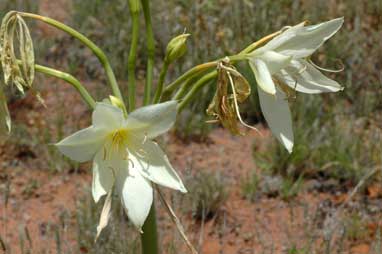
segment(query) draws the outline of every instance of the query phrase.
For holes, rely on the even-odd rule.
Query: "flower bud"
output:
[[[165,61],[168,63],[171,63],[178,59],[184,55],[187,49],[186,43],[187,39],[190,35],[191,34],[183,34],[178,36],[177,36],[172,39],[171,40],[168,44],[167,46],[166,53]]]

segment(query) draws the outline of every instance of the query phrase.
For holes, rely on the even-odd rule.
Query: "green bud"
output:
[[[114,96],[110,95],[109,98],[111,104],[121,109],[124,113],[125,117],[127,117],[127,114],[125,106],[123,102],[118,98]]]
[[[168,44],[167,46],[166,53],[165,61],[169,63],[171,63],[178,59],[184,55],[187,49],[186,43],[187,39],[190,35],[191,34],[183,34],[178,36],[177,36],[172,39],[171,40]]]

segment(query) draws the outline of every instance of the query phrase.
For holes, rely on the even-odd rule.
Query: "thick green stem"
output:
[[[81,96],[91,109],[94,109],[95,107],[96,102],[95,101],[82,84],[74,77],[70,74],[63,72],[47,67],[35,64],[35,70],[38,72],[46,74],[63,80],[67,82],[73,86],[80,94]]]
[[[137,7],[136,3],[132,4],[131,2],[137,2],[135,1],[129,0],[130,6],[130,10],[132,21],[132,30],[131,37],[132,35],[130,50],[128,60],[128,88],[129,108],[130,112],[134,110],[135,108],[136,81],[135,71],[136,69],[136,64],[137,50],[139,35],[139,19],[140,9],[141,8]]]
[[[153,101],[154,104],[159,102],[161,98],[162,95],[165,78],[168,70],[169,64],[169,62],[165,60],[161,71],[158,83],[156,90],[156,92]]]
[[[69,34],[80,41],[92,51],[97,57],[103,66],[113,93],[116,96],[123,102],[123,98],[113,71],[109,61],[107,57],[101,49],[90,40],[86,37],[77,31],[70,27],[60,22],[53,19],[35,14],[22,12],[16,12],[21,16],[39,20],[50,25],[55,27]]]
[[[144,105],[148,105],[150,103],[150,99],[153,80],[154,56],[155,58],[155,42],[152,24],[151,20],[150,5],[149,0],[141,0],[146,26],[146,33],[147,53],[148,57],[147,62],[146,79],[145,86],[143,103]]]
[[[190,102],[202,87],[217,76],[217,72],[216,70],[207,74],[200,79],[194,84],[192,88],[187,94],[181,101],[178,106],[178,113],[182,111],[186,105]]]
[[[142,252],[142,254],[157,254],[159,253],[158,248],[158,239],[157,232],[156,213],[155,204],[153,201],[153,203],[148,216],[143,226],[143,234],[141,234]]]

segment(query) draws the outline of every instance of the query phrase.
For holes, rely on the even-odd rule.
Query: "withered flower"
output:
[[[219,63],[217,67],[218,75],[216,92],[212,101],[206,111],[208,115],[212,116],[233,134],[238,135],[242,135],[239,129],[239,123],[254,130],[255,128],[246,124],[241,118],[238,104],[244,102],[250,94],[251,90],[249,83],[241,73],[236,70],[234,66],[229,63],[229,59],[226,58]]]
[[[0,59],[6,85],[14,84],[20,92],[24,93],[24,87],[30,88],[33,82],[35,73],[34,66],[35,60],[32,39],[28,28],[22,17],[16,11],[11,11],[3,18],[0,30]]]

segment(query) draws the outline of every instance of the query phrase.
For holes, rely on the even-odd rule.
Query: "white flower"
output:
[[[61,152],[75,161],[82,162],[93,160],[93,175],[92,192],[95,202],[99,201],[100,197],[111,192],[114,185],[115,185],[123,206],[129,218],[138,229],[142,227],[151,207],[153,200],[153,193],[152,182],[183,192],[187,192],[181,180],[171,165],[167,157],[158,145],[150,140],[170,130],[176,118],[176,101],[169,102],[143,107],[131,113],[125,118],[121,109],[107,103],[97,103],[92,118],[92,125],[64,139],[56,145]]]
[[[309,26],[304,26],[304,23],[291,27],[274,38],[262,47],[255,50],[248,55],[250,65],[255,75],[258,86],[258,90],[261,108],[265,118],[270,127],[272,132],[277,138],[286,148],[291,153],[293,149],[293,136],[291,116],[286,95],[278,84],[284,84],[299,92],[312,94],[326,92],[336,92],[344,89],[337,82],[325,76],[307,60],[321,45],[338,31],[343,23],[343,18],[338,18],[320,24]]]

